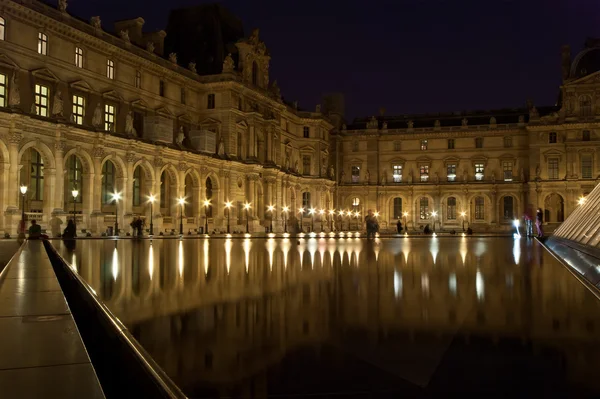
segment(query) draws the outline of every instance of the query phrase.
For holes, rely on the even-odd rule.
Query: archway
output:
[[[20,164],[21,166],[19,180],[19,185],[28,187],[25,195],[24,208],[26,212],[38,213],[42,214],[44,205],[45,186],[46,182],[44,178],[44,161],[40,152],[30,146],[22,155]]]
[[[72,154],[67,158],[65,163],[64,186],[64,209],[71,214],[83,214],[83,209],[84,199],[87,200],[86,184],[84,182],[84,172],[82,160],[74,154]],[[77,196],[73,197],[73,190],[77,190]],[[86,174],[86,181],[89,176],[87,172]]]
[[[205,209],[205,213],[206,217],[211,218],[213,217],[213,208],[215,205],[213,195],[213,183],[211,178],[210,176],[206,178],[205,185],[205,199],[210,202],[210,205]]]
[[[544,218],[545,222],[550,223],[559,223],[564,221],[564,200],[561,195],[556,193],[552,193],[545,198],[544,205]]]

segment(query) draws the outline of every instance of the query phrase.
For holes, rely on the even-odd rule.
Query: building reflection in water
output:
[[[564,377],[569,383],[600,391],[594,374],[600,364],[600,338],[595,328],[600,325],[599,302],[533,241],[491,238],[382,239],[368,242],[350,237],[338,240],[308,237],[304,239],[191,239],[117,240],[81,240],[72,252],[59,241],[52,242],[99,296],[188,395],[243,395],[250,387],[261,394],[281,392],[272,369],[285,374],[296,354],[304,348],[324,348],[332,342],[367,363],[386,368],[395,358],[399,362],[394,372],[405,380],[428,383],[451,343],[471,341],[465,337],[478,336],[494,345],[507,339],[530,343],[540,351],[555,350],[565,364]],[[406,358],[416,351],[416,358],[430,359],[436,347],[441,347],[439,357],[429,369]],[[328,358],[319,350],[318,363],[328,364]],[[345,362],[334,363],[332,370],[344,367]],[[290,368],[287,383],[296,378]]]

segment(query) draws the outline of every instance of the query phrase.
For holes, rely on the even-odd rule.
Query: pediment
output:
[[[390,160],[390,162],[391,164],[402,165],[406,163],[405,159],[397,157]]]
[[[36,77],[37,78],[45,80],[54,82],[58,82],[60,79],[52,72],[49,69],[45,68],[42,68],[32,71],[32,75]]]
[[[106,99],[109,99],[115,101],[120,102],[124,100],[123,98],[117,91],[113,90],[110,90],[103,93],[102,92],[102,97]]]
[[[79,80],[72,82],[69,84],[70,88],[76,90],[86,92],[92,92],[94,91],[90,85],[86,82],[82,80]]]
[[[444,163],[451,163],[453,162],[458,164],[460,161],[460,159],[456,157],[452,156],[451,156],[443,159]]]
[[[180,115],[177,118],[179,121],[192,124],[192,120],[188,114],[185,113]]]
[[[364,160],[356,158],[353,159],[349,162],[354,165],[361,164],[365,161]]]
[[[543,154],[546,161],[549,158],[557,158],[561,159],[564,154],[564,153],[555,149],[550,150],[546,151]]]
[[[201,126],[210,125],[220,125],[221,123],[220,121],[213,118],[207,118],[199,122],[200,127]]]
[[[502,159],[516,159],[515,155],[513,154],[507,153],[502,154],[499,158]]]
[[[421,156],[416,159],[417,162],[424,163],[431,163],[431,158],[425,156]]]
[[[19,67],[11,58],[4,54],[0,54],[0,67],[10,69],[14,69],[18,70],[20,68]]]
[[[247,121],[241,120],[236,123],[237,126],[244,129],[248,129],[249,125],[245,122]]]
[[[310,146],[306,145],[306,146],[301,147],[298,149],[302,152],[314,152],[314,148]]]
[[[131,102],[131,106],[135,108],[140,108],[146,110],[150,109],[150,107],[147,102],[146,102],[142,99],[138,99]]]
[[[161,107],[155,110],[156,114],[166,117],[170,118],[174,118],[174,114],[166,107]]]
[[[574,85],[589,84],[600,84],[600,71],[591,74],[575,80],[569,82],[564,85],[566,87]]]

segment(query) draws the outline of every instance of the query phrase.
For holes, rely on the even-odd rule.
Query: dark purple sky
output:
[[[272,54],[271,79],[277,79],[286,99],[299,101],[302,108],[313,109],[324,92],[342,92],[346,97],[346,117],[376,115],[381,107],[386,107],[386,115],[428,112],[439,112],[524,106],[527,98],[532,98],[537,105],[551,105],[555,103],[561,78],[560,51],[561,44],[570,44],[574,55],[581,49],[586,36],[600,35],[600,4],[594,0],[348,0],[224,0],[219,1],[243,20],[246,32],[255,27],[261,28],[261,36]],[[69,0],[69,12],[86,19],[93,15],[100,15],[104,26],[111,29],[113,20],[142,16],[149,30],[165,28],[169,9],[212,2],[197,0]]]

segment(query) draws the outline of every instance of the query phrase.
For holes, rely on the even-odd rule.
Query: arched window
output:
[[[393,203],[393,218],[396,219],[401,218],[402,216],[402,198],[396,197],[398,198],[394,198]]]
[[[514,206],[513,197],[511,196],[505,196],[503,199],[503,219],[506,220],[512,220],[514,217]]]
[[[311,193],[309,192],[303,192],[302,195],[302,207],[304,210],[304,214],[307,214],[309,209],[311,208]]]
[[[167,198],[167,180],[166,173],[164,170],[161,174],[160,181],[160,208],[166,208],[168,203]]]
[[[185,178],[184,192],[184,196],[187,204],[192,204],[190,210],[194,211],[196,203],[196,199],[194,198],[193,187],[194,187],[193,183],[193,179],[191,174],[187,174]]]
[[[71,155],[67,161],[67,168],[68,184],[65,188],[66,193],[65,198],[69,198],[70,201],[73,201],[71,191],[76,188],[79,192],[74,202],[82,203],[83,193],[83,174],[82,165],[79,159],[75,155]]]
[[[420,197],[420,220],[424,220],[429,218],[429,202],[428,198],[424,197]]]
[[[102,193],[101,191],[102,204],[112,204],[112,195],[115,190],[115,168],[113,163],[110,160],[105,162],[102,168]]]
[[[137,166],[134,171],[133,176],[133,206],[140,206],[141,200],[141,167]]]
[[[579,103],[580,109],[580,116],[585,117],[587,117],[592,115],[592,104],[591,99],[588,95],[580,97]]]
[[[485,216],[485,202],[483,197],[476,197],[475,200],[475,220],[484,220]]]
[[[457,202],[455,197],[449,197],[447,200],[447,219],[450,220],[456,220],[456,204]]]
[[[254,85],[258,85],[258,65],[255,60],[252,65],[252,84]]]
[[[212,180],[209,176],[206,180],[205,198],[210,201],[212,205],[213,192],[213,189]],[[206,209],[206,213],[207,217],[212,217],[212,206],[210,206]]]
[[[43,161],[39,152],[32,148],[28,151],[30,151],[30,185],[29,190],[31,190],[30,199],[37,201],[43,201],[44,177],[44,166]]]
[[[360,204],[360,199],[358,197],[354,197],[352,200],[352,204],[354,211],[357,211]]]

